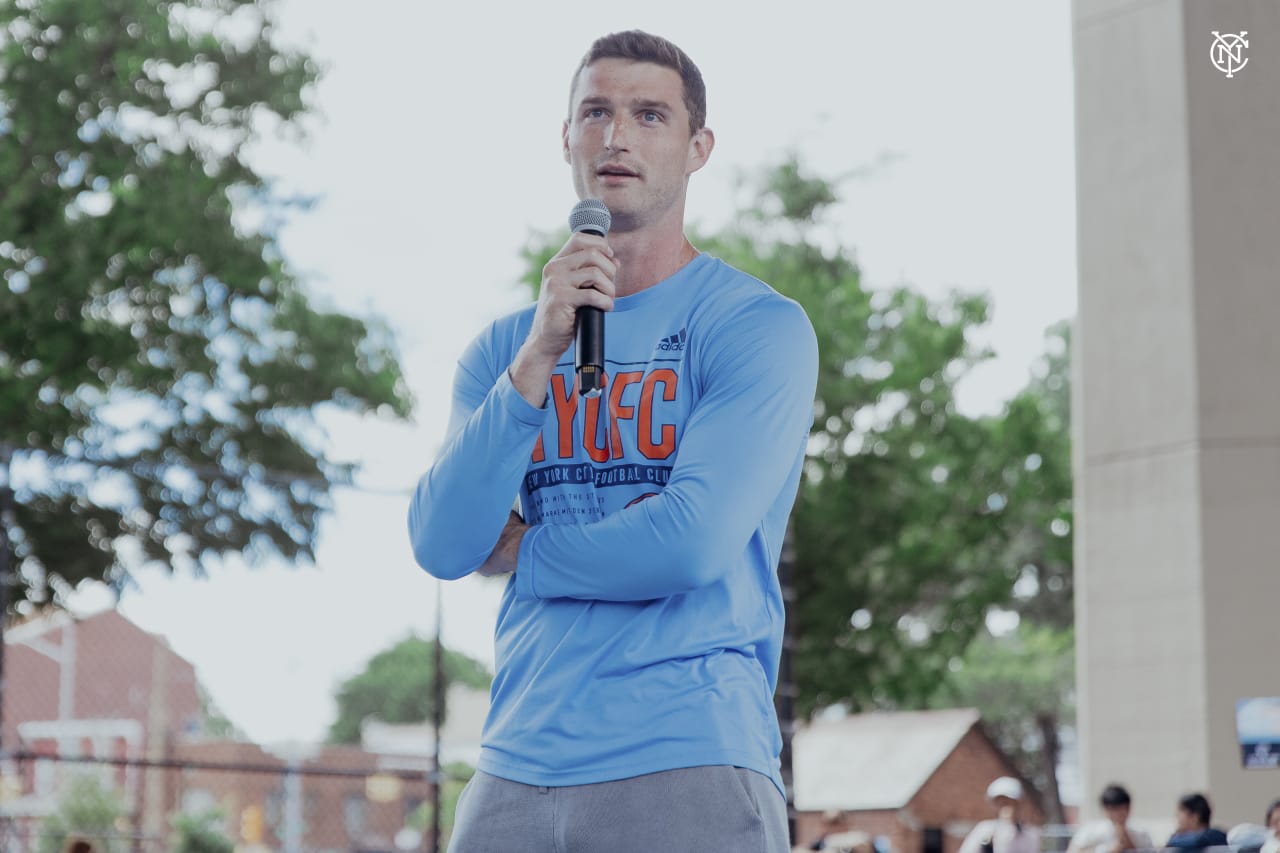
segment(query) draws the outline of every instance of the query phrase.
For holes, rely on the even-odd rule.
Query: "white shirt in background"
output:
[[[1114,824],[1106,819],[1085,824],[1073,837],[1067,849],[1068,853],[1117,853],[1117,832]],[[1136,849],[1149,849],[1155,847],[1149,834],[1128,824],[1126,828]]]
[[[982,853],[983,845],[990,842],[994,853],[1041,853],[1041,833],[1038,827],[1023,824],[1020,828],[1012,821],[996,819],[980,821],[963,841],[958,853]]]

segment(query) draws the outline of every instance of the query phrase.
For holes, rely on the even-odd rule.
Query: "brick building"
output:
[[[163,637],[146,632],[112,609],[82,618],[56,610],[11,626],[5,633],[5,688],[3,694],[3,748],[13,757],[0,763],[0,799],[3,813],[21,837],[38,838],[43,820],[57,809],[73,776],[93,774],[101,785],[120,796],[129,824],[123,831],[152,845],[146,850],[163,849],[176,814],[220,813],[228,838],[259,841],[270,850],[286,846],[311,851],[366,851],[395,849],[395,839],[415,810],[432,797],[430,756],[385,754],[356,747],[322,746],[276,754],[251,743],[206,738],[201,693],[193,665],[170,649]]]
[[[48,756],[1,768],[7,790],[21,793],[8,807],[9,814],[35,818],[51,812],[68,771],[84,772],[88,764],[52,760],[53,755],[66,759],[138,760],[166,758],[176,740],[199,733],[202,718],[201,701],[193,665],[171,650],[163,639],[141,629],[112,609],[81,619],[62,611],[50,611],[8,629],[5,634],[5,689],[3,695],[3,743],[7,751],[22,751]],[[137,817],[158,823],[170,806],[165,790],[141,768],[101,764],[95,771],[122,794],[127,809]]]
[[[356,747],[327,745],[297,752],[290,758],[266,752],[254,744],[223,741],[179,744],[174,757],[187,766],[175,771],[170,787],[181,792],[181,809],[195,815],[216,809],[223,817],[226,836],[260,844],[271,850],[296,849],[311,851],[394,850],[397,833],[405,827],[413,813],[431,798],[430,759],[372,754]]]
[[[1019,775],[982,729],[977,711],[969,709],[915,712],[873,713],[817,720],[798,730],[792,743],[798,843],[804,848],[821,835],[828,820],[834,818],[834,828],[885,836],[897,853],[955,853],[968,832],[980,820],[993,816],[985,797],[986,786],[997,777]],[[1033,798],[1025,804],[1024,818],[1033,823],[1043,823],[1043,811]]]

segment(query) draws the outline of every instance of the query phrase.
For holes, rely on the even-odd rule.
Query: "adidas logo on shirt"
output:
[[[656,348],[661,351],[682,351],[686,348],[687,336],[686,328],[682,328],[678,333],[671,335],[660,340]]]

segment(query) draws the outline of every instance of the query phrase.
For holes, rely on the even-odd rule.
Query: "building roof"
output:
[[[797,730],[792,741],[795,805],[798,811],[859,811],[904,808],[980,719],[975,709],[905,712],[876,712],[833,718],[819,718]]]

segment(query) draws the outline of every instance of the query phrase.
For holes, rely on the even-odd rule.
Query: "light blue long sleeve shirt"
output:
[[[411,499],[409,527],[416,560],[434,576],[453,580],[477,570],[493,550],[517,494],[530,529],[525,535],[497,617],[492,705],[484,731],[480,770],[525,784],[551,786],[594,783],[682,767],[729,763],[765,773],[781,787],[778,764],[781,741],[773,705],[783,629],[783,607],[776,571],[788,516],[795,499],[812,419],[818,351],[812,325],[798,304],[714,257],[702,254],[668,279],[619,300],[606,316],[606,388],[593,400],[577,395],[571,350],[556,367],[543,408],[533,407],[517,393],[506,371],[532,326],[533,305],[492,323],[467,349],[457,368],[447,442]]]

